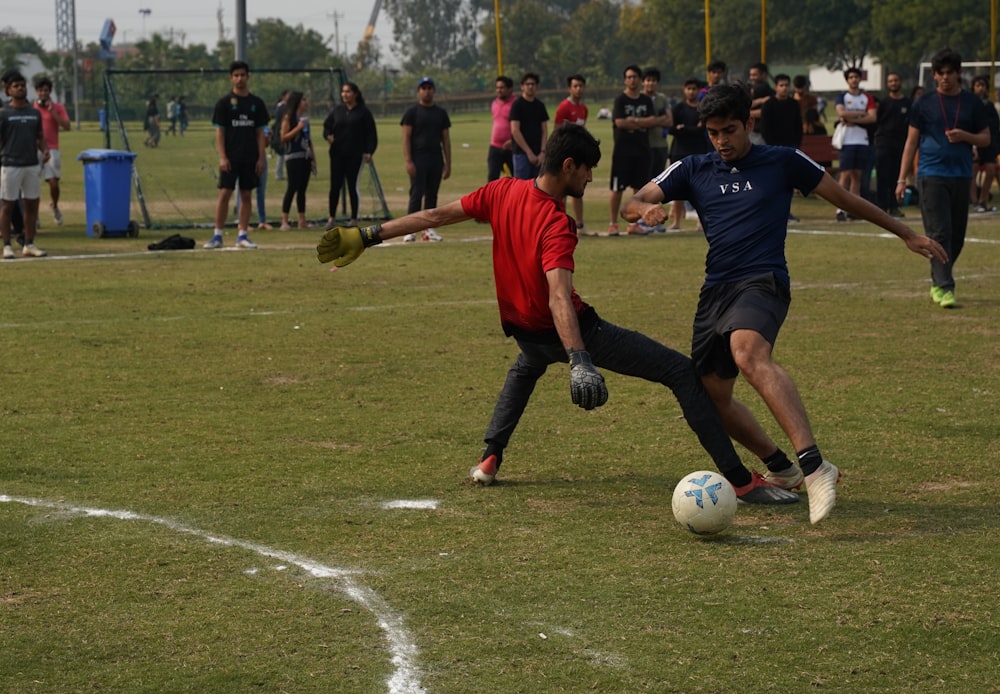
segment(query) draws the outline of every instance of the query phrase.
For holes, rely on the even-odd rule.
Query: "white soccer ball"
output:
[[[737,509],[737,499],[735,491],[731,484],[719,473],[701,470],[685,475],[675,488],[672,499],[672,510],[677,521],[691,532],[698,535],[709,535],[719,533],[731,525]]]

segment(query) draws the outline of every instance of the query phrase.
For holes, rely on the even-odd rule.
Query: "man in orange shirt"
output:
[[[59,148],[59,130],[70,130],[70,121],[64,105],[52,101],[51,95],[53,84],[49,78],[44,76],[35,80],[34,86],[37,96],[34,106],[41,113],[43,136],[51,156],[43,166],[42,177],[48,183],[51,200],[50,205],[56,224],[61,225],[63,221],[63,215],[59,208],[61,168],[61,158]]]

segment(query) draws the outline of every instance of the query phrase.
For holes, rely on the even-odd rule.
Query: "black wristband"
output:
[[[382,240],[380,235],[382,228],[380,224],[377,224],[370,227],[359,228],[363,243],[365,248],[380,244]]]

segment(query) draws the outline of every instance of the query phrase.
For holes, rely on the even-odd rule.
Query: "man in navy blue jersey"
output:
[[[751,97],[742,85],[713,86],[698,107],[715,152],[691,156],[671,165],[627,202],[622,213],[626,219],[656,225],[668,217],[662,203],[669,200],[690,200],[702,220],[709,245],[706,263],[706,275],[694,321],[692,359],[731,436],[763,460],[768,468],[766,479],[789,490],[806,483],[812,524],[821,521],[834,508],[839,470],[820,454],[802,400],[791,377],[772,359],[772,349],[790,304],[790,283],[784,251],[790,200],[795,188],[805,195],[813,192],[839,208],[878,225],[901,238],[912,252],[944,262],[947,257],[942,247],[836,183],[823,168],[796,149],[752,144]],[[799,461],[797,468],[763,429],[746,406],[732,397],[735,381],[740,372],[759,393],[794,446]]]

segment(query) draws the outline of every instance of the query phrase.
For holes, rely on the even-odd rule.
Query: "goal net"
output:
[[[122,70],[110,68],[104,74],[105,119],[103,123],[106,148],[134,152],[132,217],[141,220],[144,227],[153,229],[213,227],[218,192],[218,158],[215,142],[215,129],[210,122],[216,101],[230,90],[228,69],[162,69]],[[273,110],[283,89],[302,91],[308,100],[312,137],[317,156],[318,175],[311,178],[307,194],[307,217],[318,224],[325,224],[329,210],[329,160],[322,137],[322,123],[334,104],[339,103],[340,88],[348,78],[342,67],[323,70],[252,69],[250,91],[264,99],[273,122]],[[382,221],[391,217],[374,163],[363,165],[358,181],[360,219]],[[268,147],[264,205],[265,218],[272,224],[279,222],[286,183],[278,169],[278,155]],[[159,118],[159,133],[146,126],[147,105],[155,95]],[[350,216],[346,191],[342,191],[335,216],[344,221]],[[259,221],[258,195],[253,193],[251,221],[255,227]],[[235,212],[232,208],[227,216],[228,225],[235,225]],[[294,203],[291,218],[296,218]]]

